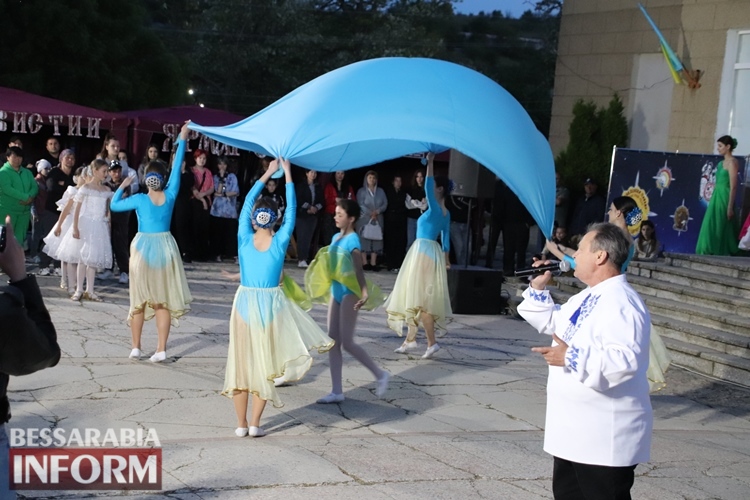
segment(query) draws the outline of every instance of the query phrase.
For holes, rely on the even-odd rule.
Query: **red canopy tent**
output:
[[[53,136],[58,137],[62,147],[77,147],[82,139],[93,140],[97,145],[89,143],[85,149],[93,151],[97,149],[104,137],[103,131],[108,131],[125,138],[130,120],[124,115],[100,110],[5,87],[0,87],[0,131],[6,139],[12,136],[17,136],[23,141],[26,148],[31,154],[32,144],[42,148],[47,138]],[[91,158],[85,157],[78,160],[87,161]]]
[[[144,156],[149,143],[154,141],[154,134],[163,135],[167,138],[158,142],[161,151],[166,152],[170,151],[173,141],[178,135],[182,124],[187,120],[191,120],[202,125],[217,126],[222,126],[238,122],[246,117],[224,111],[193,105],[130,111],[122,113],[132,121],[131,132],[131,149],[138,159]],[[217,146],[215,142],[210,142],[216,154],[220,150],[227,154],[225,146]],[[198,134],[191,131],[191,139],[197,138]],[[210,151],[211,147],[205,147],[201,141],[201,147]],[[234,150],[228,154],[235,155]],[[209,140],[205,138],[207,145]]]

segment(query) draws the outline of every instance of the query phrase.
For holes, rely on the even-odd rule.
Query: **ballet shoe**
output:
[[[418,345],[416,341],[408,342],[405,341],[401,346],[394,350],[395,353],[405,353],[409,350],[415,349],[419,346]]]
[[[249,432],[249,428],[247,427],[242,428],[238,427],[239,428],[236,428],[234,432],[237,437],[245,437],[247,436]]]
[[[344,402],[345,398],[343,394],[331,393],[315,401],[319,404],[328,404]]]
[[[435,353],[440,350],[440,348],[439,344],[435,343],[430,348],[429,346],[421,358],[425,359],[429,359],[432,358]]]
[[[165,361],[167,357],[166,355],[166,351],[160,351],[162,352],[157,352],[153,355],[150,357],[150,361],[154,363],[161,362]]]
[[[377,397],[382,398],[387,390],[389,382],[390,375],[387,371],[383,370],[381,377],[377,381],[377,387],[375,393]]]
[[[250,426],[248,430],[248,432],[249,436],[254,437],[261,437],[266,435],[265,431],[260,427]]]

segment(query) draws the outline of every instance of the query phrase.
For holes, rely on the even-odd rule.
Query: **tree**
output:
[[[158,37],[146,29],[150,22],[141,0],[124,2],[113,0],[59,0],[52,2],[40,0],[28,0],[22,1],[0,0],[0,10],[3,14],[3,42],[0,46],[0,58],[5,69],[0,74],[0,84],[76,103],[113,111],[138,108],[170,105],[181,102],[186,84],[177,58],[167,52]]]
[[[556,160],[556,166],[562,177],[568,180],[575,180],[574,186],[580,186],[585,178],[594,178],[600,186],[608,185],[612,152],[613,146],[624,147],[627,143],[627,124],[624,114],[624,109],[619,96],[614,95],[606,108],[597,109],[596,105],[593,101],[585,102],[581,100],[577,101],[573,108],[573,116],[569,128],[569,144],[558,156]]]
[[[197,19],[189,21],[187,30],[192,40],[193,81],[205,105],[229,109],[246,114],[251,114],[270,104],[292,90],[327,72],[357,61],[386,56],[412,56],[437,57],[442,51],[442,39],[439,30],[452,15],[449,0],[258,0],[246,1],[211,1]]]

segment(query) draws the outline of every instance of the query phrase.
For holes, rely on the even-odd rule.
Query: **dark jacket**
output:
[[[386,216],[401,216],[405,218],[407,212],[406,203],[406,197],[407,193],[403,187],[397,192],[393,186],[394,185],[387,185],[385,189],[386,196],[388,205],[386,211]]]
[[[73,181],[73,170],[71,170],[71,174],[67,175],[59,166],[51,169],[46,179],[48,195],[46,201],[46,209],[51,212],[57,212],[57,207],[56,203],[60,200],[67,189],[67,187],[75,185]]]
[[[313,183],[315,195],[314,194],[314,199],[309,185],[305,180],[304,182],[296,185],[295,187],[297,206],[297,215],[317,217],[321,212],[324,206],[324,195],[323,188],[317,182]],[[313,215],[306,212],[310,206],[315,206],[318,210],[318,214]]]
[[[606,201],[602,196],[597,193],[588,198],[584,196],[577,202],[570,224],[569,235],[580,235],[584,234],[591,223],[598,222],[603,222],[606,208]]]
[[[417,185],[410,187],[408,194],[411,200],[426,201],[426,194],[424,188]],[[411,206],[407,212],[407,217],[413,219],[418,219],[424,211],[418,208],[411,208]],[[425,211],[427,209],[425,205]]]
[[[10,375],[17,376],[26,375],[57,364],[60,358],[60,349],[56,339],[56,332],[44,303],[34,276],[31,275],[22,280],[0,288],[0,342],[0,422],[4,423],[10,419],[10,409],[7,397],[7,388]]]
[[[461,223],[465,224],[468,223],[469,215],[469,204],[471,203],[471,199],[467,197],[450,195],[446,199],[446,205],[451,217],[451,222]]]

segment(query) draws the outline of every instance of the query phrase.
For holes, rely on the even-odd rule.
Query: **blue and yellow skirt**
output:
[[[236,391],[252,393],[265,400],[271,401],[275,407],[283,406],[272,380],[283,375],[287,381],[293,382],[301,379],[311,367],[312,359],[309,351],[315,349],[321,354],[333,348],[334,341],[325,334],[313,319],[294,302],[288,298],[280,287],[270,288],[252,288],[240,286],[236,293],[230,319],[230,336],[224,386],[221,394],[232,397]]]
[[[429,314],[434,319],[436,335],[441,336],[447,332],[447,323],[451,320],[452,312],[449,295],[445,257],[440,244],[433,240],[419,238],[414,241],[404,259],[392,291],[384,305],[388,316],[387,321],[389,327],[402,337],[404,326],[418,327],[420,323],[419,318],[420,314]]]
[[[173,325],[177,325],[177,320],[190,310],[189,304],[192,300],[178,247],[170,232],[152,233],[144,233],[138,232],[132,242],[130,249],[130,282],[129,286],[130,306],[128,321],[136,314],[143,313],[145,321],[154,317],[154,307],[158,306],[169,309]]]

